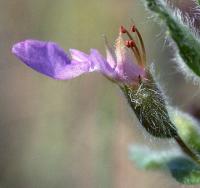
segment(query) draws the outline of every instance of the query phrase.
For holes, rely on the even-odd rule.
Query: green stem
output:
[[[175,139],[177,143],[185,154],[186,154],[190,157],[197,163],[200,165],[200,156],[191,150],[184,142],[179,135],[175,136],[174,139]]]

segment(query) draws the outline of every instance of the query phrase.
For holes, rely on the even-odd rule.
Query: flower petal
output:
[[[106,51],[106,57],[107,61],[112,68],[115,68],[117,64],[116,54],[115,54],[114,50],[110,46],[106,37],[107,36],[104,36]]]
[[[117,60],[117,65],[125,64],[123,63],[126,62],[127,58],[127,49],[124,43],[124,41],[121,35],[121,33],[119,33],[119,35],[117,39],[116,40],[115,48],[115,52]]]
[[[74,49],[70,49],[69,52],[70,50],[71,57],[72,59],[78,62],[84,62],[90,64],[88,63],[89,61],[89,55],[84,53],[84,52]]]
[[[72,58],[74,60],[81,63],[86,63],[88,66],[89,72],[92,72],[97,70],[98,72],[99,68],[99,63],[93,62],[92,63],[90,55],[88,55],[78,50],[74,49],[71,49],[69,50]]]
[[[138,82],[138,80],[139,76],[144,77],[145,75],[145,69],[141,67],[136,64],[132,63],[131,65],[129,62],[127,62],[123,65],[119,65],[117,68],[119,69],[115,71],[118,73],[118,80],[119,80],[125,83],[131,83]]]
[[[91,67],[93,67],[97,70],[98,70],[103,74],[106,76],[111,77],[109,78],[114,78],[116,73],[115,72],[114,70],[105,59],[96,49],[91,49],[90,53],[90,57],[91,63],[92,64]]]
[[[33,40],[25,40],[27,41],[20,42],[14,45],[12,49],[12,52],[21,60],[27,65],[37,71],[52,78],[57,79],[65,80],[66,79],[71,79],[89,71],[89,64],[87,60],[87,56],[85,56],[85,61],[77,61],[77,59],[73,60],[74,59],[71,60],[68,56],[56,43]],[[89,60],[89,55],[88,58]]]

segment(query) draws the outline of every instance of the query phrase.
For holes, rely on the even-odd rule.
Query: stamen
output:
[[[140,53],[140,52],[135,42],[133,41],[135,40],[131,40],[130,39],[129,44],[131,47],[131,48],[135,55],[138,60],[138,61],[142,66],[143,64],[142,59]]]
[[[137,62],[141,63],[139,62],[141,62],[141,57],[138,49],[134,40],[126,40],[125,42],[125,46],[131,49],[133,52],[137,60]]]
[[[126,40],[125,42],[125,46],[128,48],[130,48],[131,47],[129,41],[130,40]]]
[[[133,32],[136,32],[136,28],[134,24],[131,28],[132,33]]]
[[[136,33],[137,37],[138,40],[139,38],[139,49],[138,46],[133,38],[126,28],[123,26],[120,27],[120,33],[128,34],[126,35],[128,36],[130,40],[126,41],[125,42],[125,46],[132,49],[137,60],[140,65],[145,66],[146,62],[146,53],[143,40],[141,35],[139,31],[138,30],[134,24],[131,28],[131,32],[132,32]]]
[[[132,33],[133,32],[136,32],[138,39],[139,37],[141,48],[142,48],[143,62],[146,63],[146,50],[145,49],[143,40],[141,35],[139,31],[134,24],[131,28]]]
[[[128,46],[126,47],[131,46],[128,48],[131,48],[134,53],[134,54],[136,57],[139,64],[143,65],[144,64],[141,57],[140,52],[135,42],[134,41],[134,40],[130,33],[123,27],[122,27],[126,32],[126,33],[130,39],[129,42]],[[133,42],[130,42],[131,41]]]
[[[127,31],[122,25],[120,28],[120,32],[123,33],[127,33]]]
[[[135,47],[136,45],[135,41],[131,40],[129,40],[129,44],[131,47]]]

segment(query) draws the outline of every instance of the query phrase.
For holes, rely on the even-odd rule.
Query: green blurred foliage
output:
[[[136,161],[137,166],[141,168],[141,169],[150,170],[162,170],[166,172],[169,171],[174,178],[179,182],[183,184],[190,185],[198,185],[200,182],[200,166],[195,163],[181,154],[179,150],[172,149],[170,150],[157,151],[151,150],[148,148],[144,146],[140,145],[141,146],[133,146],[130,150],[130,159],[134,160],[135,163]]]

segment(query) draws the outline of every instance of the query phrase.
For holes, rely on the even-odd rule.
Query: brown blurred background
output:
[[[133,18],[145,39],[149,62],[155,62],[159,78],[169,98],[170,103],[179,107],[184,110],[188,110],[192,104],[198,101],[199,92],[190,82],[186,82],[178,72],[175,63],[171,60],[173,56],[168,44],[164,39],[165,28],[159,26],[150,18],[143,5],[139,0],[59,0],[0,0],[0,122],[0,188],[103,188],[151,188],[158,187],[167,188],[182,187],[166,173],[160,172],[148,172],[140,170],[128,159],[128,148],[129,144],[146,143],[150,148],[161,144],[157,140],[153,140],[138,127],[138,123],[118,88],[99,74],[85,75],[70,81],[55,81],[36,73],[19,62],[11,53],[11,46],[16,42],[29,38],[54,41],[60,44],[64,49],[75,48],[88,52],[90,48],[97,48],[104,54],[102,34],[106,34],[110,42],[114,42],[121,24],[129,27]],[[183,6],[185,11],[189,11],[189,0],[176,1],[176,5]]]

